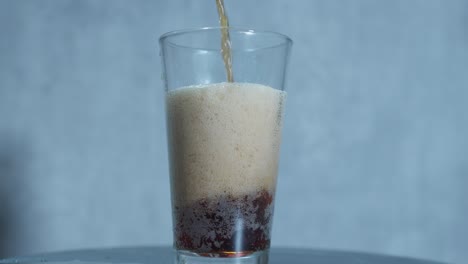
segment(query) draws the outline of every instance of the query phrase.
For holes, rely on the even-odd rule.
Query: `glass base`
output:
[[[245,255],[241,253],[236,254],[232,253],[218,254],[210,254],[205,256],[200,254],[188,251],[182,250],[176,250],[175,255],[175,264],[235,264],[268,264],[269,250],[260,251],[249,253]],[[221,256],[215,256],[219,254]]]

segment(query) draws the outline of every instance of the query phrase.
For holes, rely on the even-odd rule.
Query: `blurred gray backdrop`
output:
[[[273,237],[273,246],[330,248],[402,255],[462,263],[468,258],[468,106],[468,1],[460,0],[225,0],[232,25],[279,31],[288,35],[295,41],[287,86],[288,94]],[[169,30],[218,24],[214,0],[178,0],[168,1],[146,0],[0,0],[0,257],[44,251],[110,246],[170,244],[172,240],[162,82],[157,39],[159,35]]]

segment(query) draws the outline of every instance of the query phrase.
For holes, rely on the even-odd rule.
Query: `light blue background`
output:
[[[225,0],[231,24],[283,32],[295,41],[287,86],[288,94],[273,237],[273,245],[343,249],[421,257],[462,263],[468,259],[468,107],[468,0],[294,0]],[[213,0],[158,1],[154,0],[0,0],[0,257],[44,251],[121,245],[168,244],[172,241],[162,83],[157,37],[168,30],[218,24]]]

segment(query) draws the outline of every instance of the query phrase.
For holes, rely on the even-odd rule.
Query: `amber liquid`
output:
[[[280,134],[282,105],[285,93],[260,84],[242,83],[227,83],[191,86],[167,92],[167,113],[170,153],[172,205],[174,234],[174,248],[182,255],[231,258],[245,256],[253,257],[264,256],[270,245],[270,232],[272,223]]]
[[[174,212],[176,241],[175,239],[175,247],[180,250],[185,250],[196,253],[201,256],[212,257],[240,257],[249,255],[255,252],[268,249],[270,245],[270,232],[272,223],[273,209],[273,194],[265,190],[246,195],[236,196],[227,194],[212,198],[202,199],[186,206],[175,206]]]
[[[231,44],[229,32],[229,23],[225,8],[224,7],[224,0],[216,0],[216,3],[219,16],[219,20],[221,28],[221,51],[227,76],[227,82],[234,82],[232,67]]]

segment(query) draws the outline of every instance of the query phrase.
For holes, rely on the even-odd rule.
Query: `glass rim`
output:
[[[169,38],[192,33],[200,32],[204,32],[216,30],[228,29],[231,31],[248,35],[266,35],[278,37],[281,41],[277,44],[267,46],[258,48],[246,49],[241,51],[249,51],[260,50],[278,47],[285,45],[292,45],[293,41],[291,38],[284,34],[275,31],[263,30],[259,30],[250,28],[236,27],[227,27],[215,26],[213,27],[204,27],[188,28],[170,31],[166,32],[159,37],[159,42],[162,47],[163,42],[175,47],[195,50],[206,51],[219,51],[220,49],[198,47],[194,47],[177,44],[168,40]]]

